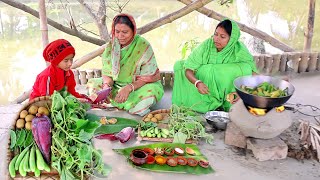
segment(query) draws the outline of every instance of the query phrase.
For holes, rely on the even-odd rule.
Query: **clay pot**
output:
[[[147,153],[149,155],[153,156],[155,152],[153,149],[149,148],[144,148],[143,151]]]
[[[147,160],[147,155],[148,157],[147,152],[146,154],[143,150],[139,149],[136,149],[132,151],[130,155],[130,159],[133,163],[134,164],[138,166],[145,164]]]

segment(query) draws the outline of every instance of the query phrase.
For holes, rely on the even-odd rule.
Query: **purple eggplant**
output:
[[[52,141],[51,132],[51,120],[45,115],[43,115],[37,114],[37,118],[36,116],[32,121],[32,133],[35,141],[45,160],[49,165],[51,161],[51,145]]]

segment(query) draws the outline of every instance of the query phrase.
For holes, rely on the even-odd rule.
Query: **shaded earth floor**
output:
[[[105,163],[112,166],[112,171],[107,179],[152,179],[156,180],[173,179],[183,179],[183,180],[200,178],[203,179],[220,179],[224,180],[244,179],[258,179],[262,180],[283,179],[304,179],[302,180],[320,179],[320,163],[315,160],[310,160],[298,161],[295,159],[289,158],[282,160],[260,162],[255,159],[250,151],[240,150],[224,144],[224,131],[214,132],[215,141],[213,145],[206,144],[205,142],[200,142],[199,147],[201,151],[208,159],[210,163],[216,172],[214,173],[200,176],[185,174],[165,173],[161,173],[141,170],[134,168],[128,164],[123,156],[115,153],[111,148],[123,148],[145,144],[150,142],[131,140],[124,144],[117,142],[112,142],[105,140],[94,140],[95,147],[102,150]],[[288,103],[320,106],[320,73],[307,73],[296,76],[290,80],[297,89]],[[0,166],[0,174],[5,176],[1,176],[0,179],[6,179],[7,172],[7,161],[8,131],[21,107],[21,105],[10,105],[8,106],[0,106],[0,138],[1,148],[0,155],[1,159]],[[91,112],[100,116],[112,116],[130,118],[138,120],[142,118],[138,116],[133,116],[123,111],[109,111],[93,109]],[[171,103],[171,90],[167,88],[164,98],[152,109],[169,108]],[[293,124],[289,129],[281,135],[293,141],[298,137],[295,130],[297,122]],[[314,121],[312,117],[305,116],[297,112],[291,112],[293,121],[296,122],[301,119],[305,120]],[[305,113],[315,113],[309,108],[300,107],[299,110]],[[206,130],[210,131],[209,125]]]

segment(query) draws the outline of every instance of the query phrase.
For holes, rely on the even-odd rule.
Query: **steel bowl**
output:
[[[253,107],[266,109],[264,108],[271,108],[280,106],[287,102],[293,94],[295,90],[294,86],[290,83],[286,81],[279,78],[272,77],[270,76],[258,75],[256,76],[247,76],[239,77],[234,80],[234,84],[236,91],[245,104]],[[277,98],[265,97],[250,94],[240,89],[241,85],[243,85],[251,87],[255,87],[262,83],[267,82],[283,90],[287,88],[287,96]]]
[[[228,122],[230,121],[228,112],[220,111],[208,111],[204,116],[207,121],[213,128],[221,130],[225,130]]]

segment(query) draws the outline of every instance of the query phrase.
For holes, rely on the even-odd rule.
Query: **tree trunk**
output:
[[[48,36],[48,32],[47,19],[46,13],[45,0],[39,0],[39,13],[40,25],[40,29],[42,37],[42,43],[44,49],[48,44],[49,42]]]
[[[294,49],[293,48],[278,40],[272,37],[266,33],[257,29],[251,28],[241,23],[237,22],[241,30],[259,38],[269,43],[273,46],[280,49],[281,50],[287,52],[294,51]],[[220,21],[227,17],[220,14],[212,10],[210,10],[204,7],[200,7],[202,8],[197,9],[197,11],[207,16]],[[177,0],[187,5],[193,2],[190,0]]]
[[[183,8],[179,10],[169,14],[159,19],[144,26],[138,29],[137,32],[139,34],[143,34],[154,29],[159,27],[165,24],[173,22],[175,20],[188,14],[196,9],[200,8],[209,3],[213,1],[211,0],[198,0],[188,4],[188,5]]]
[[[304,50],[305,52],[309,52],[311,51],[311,47],[313,34],[314,25],[315,11],[315,0],[309,0],[309,11],[308,18],[307,29],[304,34],[305,38],[304,45]]]
[[[100,38],[108,42],[110,39],[110,37],[106,25],[106,5],[104,0],[100,0],[99,10],[98,10],[97,14],[94,14],[92,8],[83,0],[78,0],[78,1],[83,7],[87,12],[93,19],[97,27],[99,32]]]

